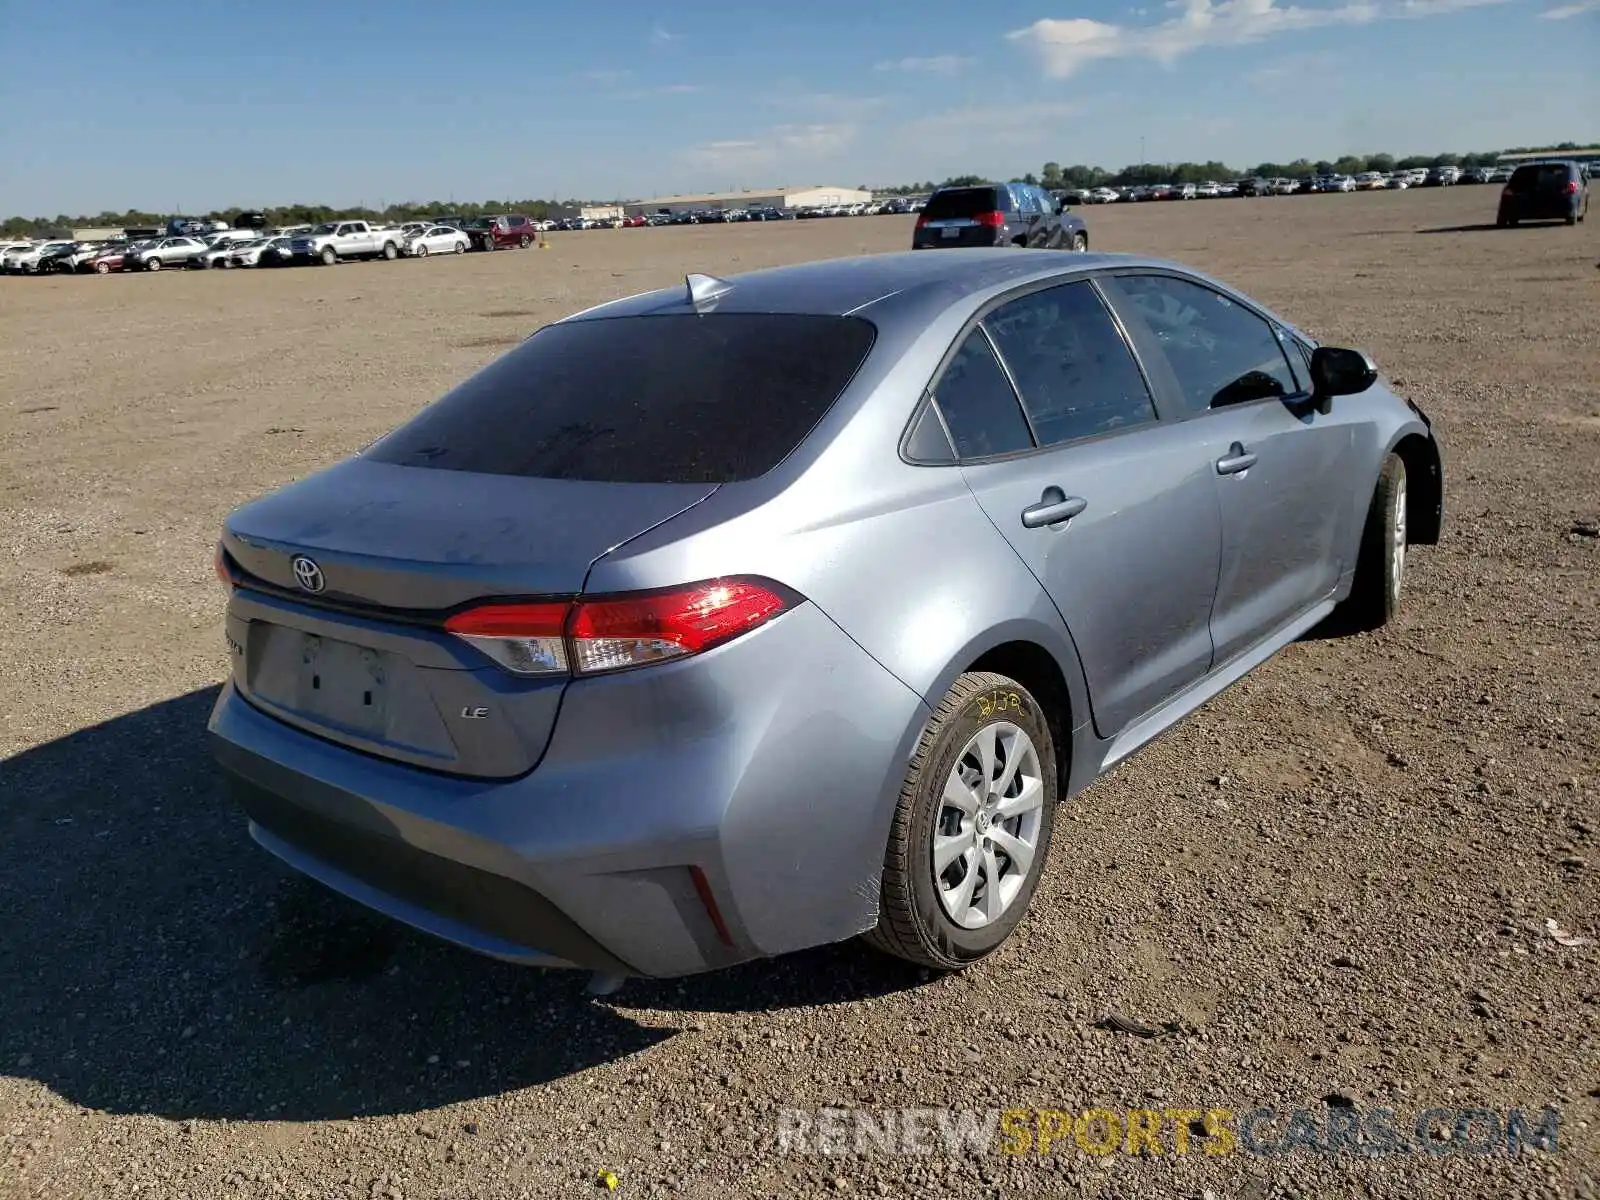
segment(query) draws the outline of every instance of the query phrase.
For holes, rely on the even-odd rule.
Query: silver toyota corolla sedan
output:
[[[1160,260],[1011,250],[868,256],[713,278],[606,304],[546,327],[358,455],[233,512],[218,547],[233,671],[209,721],[214,749],[261,845],[332,888],[435,935],[505,960],[593,969],[598,988],[630,975],[677,976],[865,934],[880,949],[941,970],[978,962],[1011,934],[1040,883],[1058,805],[1331,614],[1370,629],[1396,612],[1411,544],[1437,542],[1444,504],[1440,450],[1427,416],[1385,386],[1363,353],[1325,346],[1217,280]]]

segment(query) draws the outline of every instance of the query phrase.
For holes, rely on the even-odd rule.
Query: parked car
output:
[[[1461,173],[1458,167],[1446,165],[1432,167],[1426,171],[1423,178],[1423,186],[1453,186],[1458,182]]]
[[[109,244],[97,242],[80,242],[75,244],[72,250],[58,257],[55,263],[55,268],[60,271],[74,273],[87,271],[91,262],[107,250]]]
[[[1441,453],[1426,415],[1390,391],[1362,352],[1319,345],[1247,296],[1182,266],[1135,257],[976,249],[964,254],[886,254],[779,268],[616,300],[546,327],[361,453],[232,512],[217,547],[232,673],[209,718],[211,745],[258,842],[299,871],[420,929],[505,960],[597,970],[600,991],[628,976],[679,976],[865,934],[878,948],[933,969],[962,969],[997,950],[1025,913],[1046,864],[1058,805],[1341,608],[1353,628],[1383,625],[1398,610],[1413,545],[1437,542],[1443,506]]]
[[[1514,170],[1501,193],[1496,222],[1501,227],[1514,226],[1525,220],[1562,220],[1569,225],[1576,225],[1585,219],[1589,203],[1589,180],[1580,165],[1571,161],[1548,161],[1520,165]]]
[[[465,223],[464,229],[470,237],[473,248],[479,250],[492,250],[511,247],[526,248],[537,240],[538,230],[530,218],[516,214],[478,217]]]
[[[402,239],[398,230],[375,227],[363,220],[342,220],[322,223],[307,233],[293,237],[291,247],[294,259],[317,262],[331,266],[342,260],[381,257],[392,261],[399,257]]]
[[[1355,183],[1357,190],[1382,190],[1386,185],[1386,178],[1381,172],[1367,171],[1355,176]]]
[[[143,249],[153,243],[149,241],[135,241],[121,245],[108,245],[84,264],[82,269],[103,275],[127,269],[130,264],[129,260]]]
[[[404,254],[415,257],[425,257],[431,254],[450,253],[461,254],[469,250],[470,242],[467,234],[463,231],[445,226],[428,226],[407,238],[404,247]]]
[[[1090,241],[1085,224],[1039,185],[1011,183],[937,189],[917,219],[913,232],[912,249],[1012,246],[1029,248],[1087,250]]]
[[[292,238],[288,236],[273,236],[252,242],[235,245],[231,256],[226,265],[232,267],[283,267],[291,264],[293,260]]]
[[[172,266],[185,266],[205,252],[205,243],[195,237],[183,235],[159,238],[145,244],[131,253],[125,264],[128,269],[140,269],[153,272]]]
[[[69,240],[54,240],[30,244],[25,247],[11,250],[5,255],[5,268],[9,273],[26,274],[38,274],[41,270],[41,263],[71,248],[75,243]]]
[[[1238,196],[1251,197],[1270,195],[1272,190],[1271,181],[1261,177],[1247,177],[1237,181],[1236,186]]]

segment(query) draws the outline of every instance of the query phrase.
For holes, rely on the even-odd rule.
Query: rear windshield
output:
[[[937,192],[929,199],[923,214],[931,219],[971,218],[977,213],[1008,209],[1008,195],[1004,190],[991,187],[956,188]]]
[[[1565,164],[1555,163],[1522,166],[1516,169],[1511,178],[1510,185],[1514,191],[1526,191],[1564,188],[1571,177],[1571,169]]]
[[[590,320],[547,326],[365,451],[368,458],[387,463],[490,474],[574,480],[651,483],[724,483],[753,478],[772,469],[797,447],[837,399],[872,348],[876,328],[861,318],[821,315],[732,313],[665,315]]]

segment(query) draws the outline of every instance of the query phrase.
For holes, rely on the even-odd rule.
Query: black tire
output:
[[[519,248],[526,249],[530,244],[530,238],[525,234],[519,238]]]
[[[1569,226],[1574,226],[1578,223],[1579,217],[1575,212],[1568,214],[1565,218],[1565,223]]]
[[[936,970],[959,970],[986,958],[1006,940],[1028,908],[1047,860],[1057,797],[1056,753],[1049,724],[1034,697],[1020,683],[993,672],[969,672],[959,677],[926,724],[910,764],[891,827],[881,879],[879,924],[862,937],[873,947],[896,957]],[[970,740],[981,730],[1004,720],[1027,733],[1038,756],[1043,796],[1033,858],[1020,891],[997,919],[979,929],[965,929],[950,919],[941,903],[930,856],[934,826],[940,817],[945,785]]]
[[[1070,249],[1075,252],[1087,252],[1088,248],[1088,240],[1086,234],[1082,232],[1078,232],[1073,234],[1070,245]]]
[[[332,266],[337,264],[338,260],[338,255],[336,250],[330,246],[326,246],[320,253],[320,260],[324,266]]]
[[[1405,542],[1397,539],[1396,522],[1401,522],[1398,538],[1406,538],[1404,518],[1407,488],[1406,469],[1399,456],[1391,453],[1385,460],[1379,475],[1362,534],[1351,594],[1340,607],[1338,615],[1352,631],[1374,631],[1389,622],[1398,612],[1404,582]],[[1397,554],[1401,562],[1397,570],[1395,562]]]

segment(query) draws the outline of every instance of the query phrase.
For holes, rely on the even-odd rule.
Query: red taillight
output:
[[[916,229],[924,229],[927,225],[928,219],[925,214],[919,214],[914,225]]]
[[[216,548],[214,558],[214,571],[219,581],[227,588],[231,589],[233,585],[233,580],[227,564],[225,551],[220,541]]]
[[[976,224],[986,227],[999,228],[1005,224],[1004,214],[998,211],[976,213],[973,218]]]
[[[1503,188],[1502,194],[1502,198],[1510,198],[1513,194],[1513,189],[1508,185]]]
[[[1576,195],[1579,191],[1579,184],[1575,181],[1569,180],[1566,185],[1565,192],[1570,195]]]
[[[472,643],[504,668],[523,675],[570,673],[581,675],[601,673],[698,654],[760,625],[792,606],[796,599],[772,585],[745,579],[719,579],[675,589],[572,602],[532,603],[489,603],[455,614],[445,621],[446,630]]]

